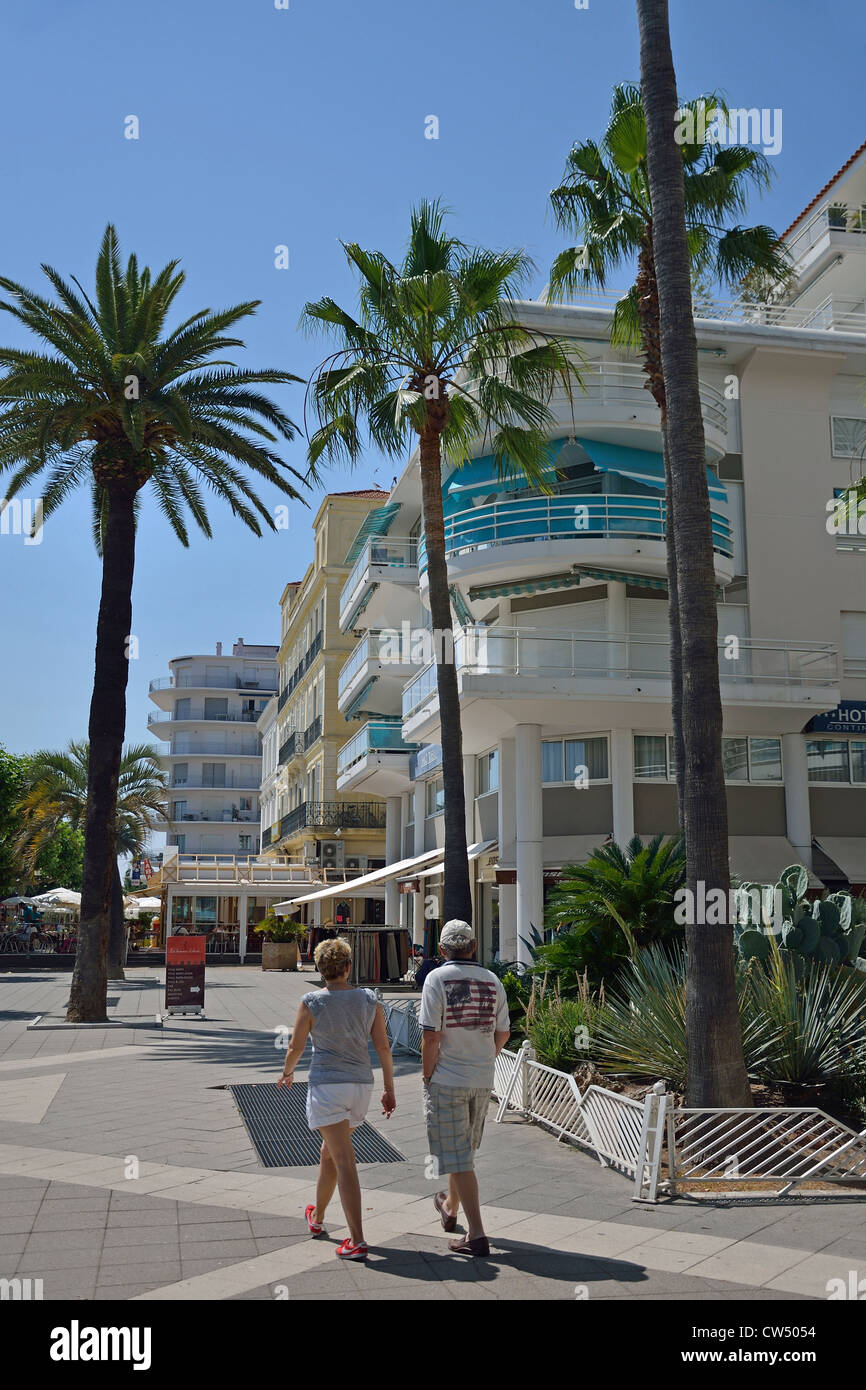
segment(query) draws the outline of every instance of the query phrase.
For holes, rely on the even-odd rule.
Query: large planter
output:
[[[262,970],[297,971],[298,967],[299,954],[297,941],[279,942],[264,940],[262,944]]]

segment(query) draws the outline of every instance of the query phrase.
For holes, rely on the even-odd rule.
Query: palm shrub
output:
[[[186,278],[174,260],[155,275],[132,255],[122,267],[116,230],[108,225],[97,260],[94,297],[47,265],[42,267],[56,298],[48,299],[4,277],[0,283],[9,298],[0,305],[32,334],[38,345],[0,349],[0,471],[12,471],[4,492],[9,499],[43,474],[42,513],[46,520],[76,487],[87,486],[92,496],[94,537],[103,565],[88,736],[89,751],[80,932],[67,1015],[69,1022],[103,1022],[106,1018],[107,952],[116,845],[116,801],[125,727],[137,515],[147,487],[181,544],[188,545],[187,512],[206,537],[212,534],[202,489],[210,489],[255,535],[277,527],[270,510],[251,485],[250,474],[278,488],[285,497],[301,496],[286,478],[293,471],[272,447],[296,434],[291,420],[257,387],[299,380],[284,371],[238,368],[227,354],[245,344],[231,330],[256,310],[257,300],[218,311],[200,310],[169,329],[167,321]]]
[[[549,438],[555,421],[549,405],[558,387],[570,398],[577,376],[575,347],[515,322],[512,305],[532,267],[528,257],[520,250],[497,252],[467,246],[446,233],[443,208],[426,200],[412,211],[408,244],[402,259],[395,263],[382,252],[342,242],[348,263],[360,276],[359,311],[351,314],[328,297],[304,306],[303,323],[308,329],[328,333],[337,347],[313,375],[310,390],[320,427],[311,436],[308,458],[313,478],[322,460],[356,462],[365,451],[364,433],[385,455],[402,461],[418,438],[423,528],[426,547],[429,604],[437,652],[437,682],[445,805],[444,917],[471,920],[472,909],[466,843],[460,714],[456,667],[443,640],[453,627],[447,572],[441,474],[443,461],[459,468],[481,443],[495,458],[502,477],[523,475],[530,484],[548,492]]]
[[[545,917],[546,926],[556,934],[551,942],[536,947],[532,967],[533,973],[556,972],[566,993],[575,991],[580,974],[587,971],[595,984],[617,972],[625,960],[656,941],[680,938],[683,930],[674,923],[674,894],[685,880],[685,856],[681,837],[655,837],[646,844],[636,835],[624,849],[614,842],[597,848],[583,865],[565,866],[562,879],[549,897]]]

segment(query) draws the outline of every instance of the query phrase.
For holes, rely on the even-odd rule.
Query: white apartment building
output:
[[[659,415],[637,358],[610,349],[611,295],[572,305],[520,304],[520,321],[570,339],[585,355],[584,392],[558,401],[551,439],[551,494],[501,480],[483,448],[464,467],[443,475],[446,539],[462,717],[468,841],[476,846],[473,890],[483,958],[516,959],[532,925],[541,928],[546,890],[567,863],[581,861],[604,840],[676,832],[677,820],[672,764],[664,494]],[[732,871],[742,878],[772,880],[785,865],[800,860],[818,884],[866,886],[866,534],[834,534],[828,505],[866,466],[866,144],[784,233],[796,262],[797,284],[782,302],[702,305],[696,324],[718,591],[719,651]],[[338,792],[373,792],[387,799],[387,862],[427,853],[443,843],[442,782],[437,773],[439,729],[435,669],[416,634],[428,621],[417,451],[382,508],[366,520],[340,602],[340,627],[359,638],[339,677],[339,708],[366,721],[338,754]],[[411,921],[418,941],[425,901],[437,882],[427,860],[423,872],[391,886],[385,919]],[[388,635],[405,623],[408,640],[397,649]]]
[[[176,848],[178,854],[248,857],[259,853],[259,792],[261,780],[261,741],[257,722],[277,691],[277,645],[247,645],[239,638],[228,656],[217,643],[215,653],[181,656],[169,661],[170,676],[150,681],[149,692],[156,709],[148,715],[148,731],[164,743],[161,756],[170,778],[169,802],[166,823],[167,849]]]

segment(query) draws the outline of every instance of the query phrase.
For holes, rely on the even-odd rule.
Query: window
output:
[[[205,762],[203,765],[203,774],[202,779],[204,787],[226,787],[226,764],[209,763]]]
[[[248,834],[239,836],[239,851],[249,851],[252,847],[252,836]]]
[[[859,458],[866,444],[866,419],[850,417],[831,416],[832,453],[835,457],[850,458]]]
[[[172,811],[172,819],[175,821],[183,820],[187,812],[187,800],[177,800],[173,802]]]
[[[188,779],[188,763],[176,763],[173,770],[172,783],[173,786],[186,786]]]
[[[808,781],[817,783],[866,784],[866,739],[821,739],[807,741]]]
[[[776,738],[759,738],[737,737],[722,739],[722,757],[725,781],[735,783],[782,783],[781,741]],[[675,780],[674,740],[672,735],[634,735],[634,780]]]
[[[542,783],[546,785],[568,784],[573,786],[580,769],[585,767],[588,781],[605,781],[609,778],[608,757],[608,741],[606,735],[582,739],[542,740]]]
[[[477,793],[479,796],[499,789],[498,750],[495,749],[479,757],[477,765],[478,769],[477,781],[478,787]]]
[[[253,809],[253,802],[251,797],[240,796],[240,810],[243,812],[251,812]]]
[[[444,780],[440,777],[426,783],[426,816],[430,817],[444,812]]]

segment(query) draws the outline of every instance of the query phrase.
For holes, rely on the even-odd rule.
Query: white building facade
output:
[[[260,850],[259,801],[262,772],[261,739],[258,723],[277,690],[277,645],[247,645],[240,638],[228,656],[217,643],[215,654],[180,656],[169,662],[170,676],[150,682],[149,693],[156,708],[148,717],[148,731],[163,742],[160,756],[169,774],[169,801],[166,821],[167,849],[176,848],[178,854],[247,857],[256,855]]]
[[[672,760],[664,489],[659,416],[637,358],[610,349],[611,304],[597,300],[569,306],[518,305],[521,322],[569,340],[582,352],[584,391],[554,403],[558,423],[551,433],[550,495],[501,479],[485,450],[443,477],[446,541],[462,719],[468,841],[493,848],[475,859],[473,890],[482,957],[514,960],[526,954],[520,940],[542,926],[546,892],[566,864],[582,861],[601,842],[677,831]],[[797,284],[782,303],[702,306],[696,325],[716,574],[731,870],[742,878],[772,880],[785,865],[800,860],[817,886],[866,886],[866,538],[855,522],[840,533],[832,518],[834,499],[866,470],[866,146],[785,233],[796,263]],[[387,798],[388,863],[441,846],[443,830],[436,673],[425,646],[426,576],[417,452],[361,538],[357,560],[340,599],[340,625],[359,639],[340,676],[340,707],[368,721],[339,754],[339,791],[361,788]],[[392,885],[386,919],[412,922],[416,941],[435,877]]]

